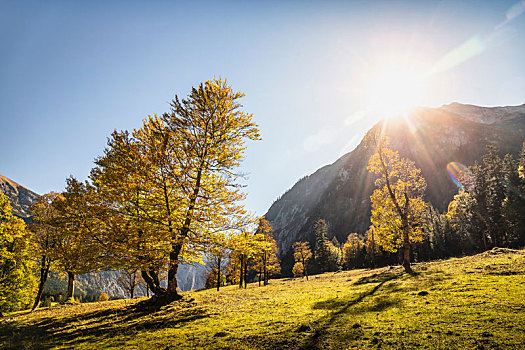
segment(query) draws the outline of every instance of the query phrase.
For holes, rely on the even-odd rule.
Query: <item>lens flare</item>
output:
[[[474,185],[473,176],[470,170],[464,165],[458,162],[451,162],[447,164],[446,168],[450,177],[457,187],[463,190],[468,189],[473,189]]]

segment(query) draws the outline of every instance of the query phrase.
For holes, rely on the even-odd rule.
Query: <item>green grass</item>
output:
[[[154,313],[141,312],[136,306],[138,301],[123,300],[68,306],[57,306],[32,313],[20,313],[8,316],[0,321],[0,348],[11,349],[74,348],[81,349],[179,349],[183,348],[238,349],[287,349],[291,348],[324,349],[380,348],[385,349],[525,349],[525,251],[493,251],[474,256],[414,265],[417,276],[405,275],[400,268],[350,271],[311,276],[309,281],[302,279],[271,280],[270,286],[259,287],[255,284],[249,285],[246,291],[235,286],[225,287],[219,292],[212,290],[185,293],[183,301],[174,303]]]

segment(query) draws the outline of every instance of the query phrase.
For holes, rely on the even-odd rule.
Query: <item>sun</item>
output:
[[[395,64],[390,65],[386,65],[372,71],[372,73],[368,76],[364,85],[363,95],[367,110],[376,114],[381,118],[389,118],[398,116],[407,112],[414,107],[421,105],[426,92],[423,76],[416,68],[407,64],[403,65]]]

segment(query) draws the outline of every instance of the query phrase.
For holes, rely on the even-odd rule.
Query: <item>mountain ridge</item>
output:
[[[377,133],[382,131],[390,138],[391,148],[399,151],[402,156],[415,161],[428,183],[426,198],[441,211],[445,210],[457,189],[446,171],[446,163],[453,161],[471,165],[485,153],[487,144],[498,145],[501,154],[509,153],[517,155],[525,138],[525,105],[506,107],[481,107],[455,103],[438,108],[418,107],[405,116],[378,122],[370,129],[369,133]],[[370,196],[374,189],[374,179],[366,170],[368,160],[374,151],[372,142],[365,137],[357,147],[337,160],[300,179],[297,183],[271,205],[265,216],[272,224],[279,249],[279,255],[283,260],[283,271],[291,270],[293,259],[290,253],[290,246],[297,241],[308,241],[313,245],[313,224],[319,219],[325,219],[329,227],[329,238],[336,237],[340,242],[344,242],[348,234],[354,232],[362,234],[369,228],[370,206]],[[472,110],[481,112],[473,115]]]

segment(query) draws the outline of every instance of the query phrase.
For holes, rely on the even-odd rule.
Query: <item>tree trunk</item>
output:
[[[40,302],[45,284],[46,283],[50,267],[51,260],[44,255],[42,257],[40,273],[40,278],[38,290],[33,306],[31,311],[34,311],[38,306]]]
[[[137,277],[137,271],[134,271],[131,275],[129,280],[130,280],[131,283],[129,287],[129,295],[131,299],[133,299],[133,295],[135,292],[135,285]]]
[[[244,287],[246,290],[247,286],[247,260],[245,256],[244,267],[244,274],[243,278],[244,282]]]
[[[216,286],[218,292],[220,288],[220,284],[221,264],[221,259],[222,258],[218,257],[218,261],[217,274],[217,284]]]
[[[173,237],[178,239],[179,242],[172,245],[172,251],[169,256],[170,263],[170,267],[168,271],[168,286],[166,292],[166,296],[165,305],[171,302],[182,298],[177,291],[177,273],[179,265],[179,256],[182,249],[184,240],[187,238],[190,231],[194,211],[201,185],[201,179],[204,165],[204,161],[202,161],[196,175],[196,182],[193,188],[193,191],[190,197],[190,201],[185,216],[184,224],[179,231],[179,237]],[[169,226],[169,230],[172,235],[173,236],[173,232],[170,221]]]
[[[67,294],[65,300],[66,301],[74,297],[74,286],[75,274],[72,274],[74,273],[68,271],[67,273],[68,277],[68,287]]]
[[[306,276],[307,282],[308,280],[308,274],[306,262],[303,259],[303,269],[304,275]]]
[[[166,292],[164,288],[160,287],[160,281],[158,280],[158,276],[156,272],[152,270],[147,271],[145,270],[141,270],[141,274],[143,278],[147,285],[147,289],[148,295],[149,296],[150,289],[152,293],[156,295],[161,295],[166,293],[164,292]]]
[[[166,304],[179,299],[182,297],[178,293],[177,288],[178,284],[177,279],[177,273],[179,265],[178,258],[180,252],[182,248],[182,244],[177,244],[174,251],[170,252],[170,263],[171,265],[168,271],[168,284],[166,292],[167,300]]]
[[[242,288],[243,284],[243,280],[244,272],[243,268],[244,264],[243,265],[244,261],[243,261],[244,259],[242,254],[241,256],[240,261],[240,265],[239,282],[239,288]]]
[[[403,266],[406,272],[410,274],[413,274],[413,270],[411,269],[410,260],[410,248],[409,233],[409,229],[408,222],[406,222],[403,229]]]
[[[268,285],[268,258],[265,252],[264,265],[264,284],[265,286]]]

